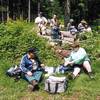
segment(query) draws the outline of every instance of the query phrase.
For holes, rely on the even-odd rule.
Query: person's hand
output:
[[[56,52],[61,53],[62,51],[63,50],[60,49],[56,50]]]
[[[43,64],[41,64],[41,67],[45,67],[45,65]]]
[[[73,61],[67,61],[63,64],[65,65],[63,66],[72,65],[75,63]]]
[[[70,64],[70,62],[69,61],[65,61],[64,66],[66,66]]]
[[[73,65],[74,63],[74,61],[69,62],[70,65]]]
[[[30,71],[28,71],[27,74],[28,76],[32,76],[32,72]]]
[[[31,59],[32,63],[34,63],[36,61],[33,59]]]

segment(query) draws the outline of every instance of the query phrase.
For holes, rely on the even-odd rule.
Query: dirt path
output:
[[[70,44],[75,40],[72,38],[65,37],[63,38],[65,39],[61,40],[63,44],[67,43]],[[41,37],[48,39],[50,41],[52,41],[51,36],[43,35],[45,36],[42,35]]]

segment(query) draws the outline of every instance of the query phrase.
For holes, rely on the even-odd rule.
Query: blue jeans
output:
[[[43,72],[41,71],[37,71],[33,72],[33,75],[31,76],[27,76],[29,75],[25,74],[25,78],[30,82],[34,80],[36,80],[38,83],[40,80]]]

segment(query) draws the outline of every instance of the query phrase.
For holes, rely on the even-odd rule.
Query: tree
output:
[[[40,13],[41,5],[41,0],[38,0],[38,15]]]
[[[30,20],[31,12],[31,2],[32,1],[28,0],[28,20],[30,23],[31,18]]]
[[[68,21],[69,23],[70,17],[70,0],[65,0],[64,3],[64,24],[66,28],[67,26]]]
[[[82,19],[84,18],[85,19],[92,21],[95,19],[100,17],[100,1],[98,0],[0,0],[0,16],[1,14],[0,19],[1,21],[5,21],[7,19],[12,18],[14,20],[21,18],[26,19],[28,19],[29,22],[37,16],[37,13],[41,12],[40,11],[44,12],[45,16],[49,18],[52,18],[50,17],[54,14],[58,14],[56,15],[59,16],[59,18],[63,18],[64,19],[64,23],[66,27],[67,26],[67,22],[68,24],[70,18],[73,18],[76,22],[77,23]]]
[[[4,17],[3,8],[3,0],[1,0],[1,15],[2,23],[4,21]]]
[[[9,0],[7,0],[7,22],[9,19]]]

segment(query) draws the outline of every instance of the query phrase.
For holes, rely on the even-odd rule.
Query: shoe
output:
[[[33,90],[34,91],[38,89],[38,82],[35,80],[32,81],[32,86],[34,87]]]
[[[94,76],[92,72],[89,72],[88,74],[90,78],[90,79],[94,79]]]
[[[33,92],[34,88],[34,86],[30,84],[28,86],[28,90],[29,92]]]
[[[32,83],[33,86],[38,85],[38,82],[35,80],[33,80]]]
[[[38,85],[35,85],[34,88],[33,92],[34,91],[38,91],[40,89]]]
[[[71,72],[68,76],[68,79],[71,80],[75,79],[75,77]]]

